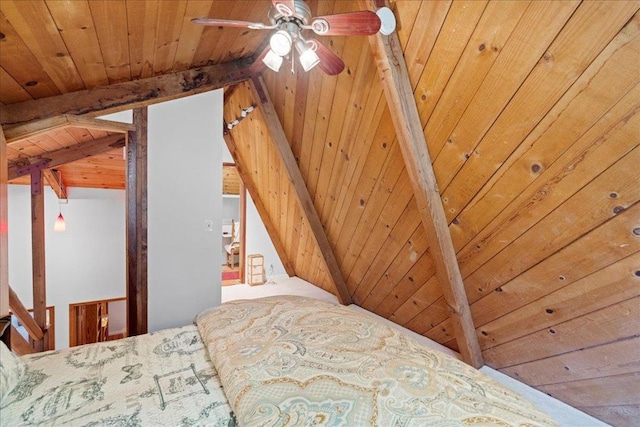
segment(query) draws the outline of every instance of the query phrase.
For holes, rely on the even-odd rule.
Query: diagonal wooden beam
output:
[[[267,232],[286,271],[289,276],[294,276],[295,272],[284,247],[276,228],[270,218],[258,191],[257,186],[247,168],[243,163],[238,153],[237,145],[233,137],[228,131],[225,123],[223,129],[223,134],[224,140],[234,160],[239,175],[243,183],[250,195],[254,203]]]
[[[56,169],[44,169],[43,174],[45,179],[48,183],[59,199],[67,199],[66,187],[63,183],[61,173]]]
[[[97,115],[127,110],[209,91],[246,80],[252,76],[252,60],[241,59],[236,61],[193,69],[116,84],[8,105],[0,105],[0,121],[5,129],[26,124],[35,121],[67,114],[78,115]]]
[[[45,337],[42,329],[36,322],[29,312],[25,307],[13,289],[9,286],[9,291],[8,302],[12,312],[20,321],[31,339],[36,340],[41,340]]]
[[[475,367],[480,367],[484,364],[463,282],[438,189],[436,180],[417,108],[401,46],[396,33],[386,36],[379,33],[369,37],[370,42],[398,138],[405,165],[410,178],[415,198],[421,214],[421,218],[436,267],[436,275],[440,283],[453,325],[456,339],[464,361]],[[378,0],[359,0],[363,8],[376,8]]]
[[[352,302],[351,297],[332,249],[303,178],[272,102],[269,97],[263,78],[259,76],[253,78],[251,86],[259,107],[264,117],[277,153],[278,153],[283,164],[288,178],[294,189],[296,198],[307,223],[311,230],[311,234],[321,252],[322,259],[333,283],[338,293],[338,297],[341,303],[346,305]]]
[[[106,131],[123,133],[133,129],[131,124],[130,124],[92,118],[69,115],[62,115],[32,122],[8,129],[5,134],[7,144],[11,144],[31,137],[49,132],[53,130],[69,127],[76,127]]]
[[[9,164],[8,173],[8,179],[11,180],[29,174],[35,169],[46,169],[58,166],[85,158],[97,155],[115,148],[120,148],[124,146],[126,142],[126,135],[122,134],[115,134],[104,137],[38,155],[25,160],[23,159]]]
[[[265,37],[265,38],[256,50],[256,54],[254,56],[253,62],[250,68],[252,76],[256,76],[262,72],[267,67],[263,60],[270,49],[269,40],[270,42],[270,37]]]
[[[32,354],[36,352],[26,340],[22,336],[18,330],[13,326],[11,326],[11,338],[12,350],[16,352],[20,356],[26,355],[28,354]]]

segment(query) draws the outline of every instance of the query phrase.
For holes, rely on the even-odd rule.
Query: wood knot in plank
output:
[[[624,211],[625,209],[625,207],[621,206],[615,206],[613,209],[613,213],[616,215]]]

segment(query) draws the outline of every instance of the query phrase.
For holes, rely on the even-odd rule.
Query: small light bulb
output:
[[[283,30],[279,30],[271,36],[270,40],[270,44],[271,50],[277,55],[282,57],[287,55],[291,50],[292,44],[292,40],[291,36],[287,31]]]
[[[274,52],[274,51],[270,49],[269,51],[263,59],[263,62],[267,67],[276,72],[278,72],[282,64],[283,60],[283,58],[275,53]]]

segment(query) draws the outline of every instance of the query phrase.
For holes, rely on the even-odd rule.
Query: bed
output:
[[[0,426],[57,425],[106,426],[156,426],[160,425],[183,426],[236,426],[233,415],[214,368],[209,359],[196,327],[192,325],[129,338],[14,358],[7,351],[1,354],[3,384],[0,405]],[[9,366],[13,360],[16,366]]]
[[[349,308],[299,296],[280,296],[253,300],[231,301],[196,316],[196,325],[123,340],[21,358],[26,370],[17,386],[0,401],[0,418],[8,414],[9,425],[57,424],[68,423],[76,425],[193,425],[288,426],[485,426],[553,426],[557,424],[527,401],[476,370],[446,355],[433,351],[391,328]]]

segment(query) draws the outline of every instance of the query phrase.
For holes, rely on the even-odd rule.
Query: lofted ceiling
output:
[[[398,36],[431,159],[482,353],[487,364],[614,425],[630,425],[640,417],[640,337],[640,173],[640,14],[638,1],[396,1],[390,2],[398,20]],[[263,70],[264,83],[351,298],[356,304],[452,348],[457,348],[449,313],[421,219],[370,43],[366,37],[325,37],[321,40],[345,61],[346,71],[332,78],[315,68],[310,73]],[[267,32],[195,26],[188,21],[197,16],[264,22],[270,1],[1,1],[0,8],[0,102],[6,105],[255,56]],[[262,112],[258,108],[230,132],[233,153],[246,185],[257,199],[271,235],[291,272],[336,293],[333,279],[283,163]],[[122,188],[125,180],[121,148],[59,168],[67,185]],[[100,138],[90,129],[69,127],[8,145],[10,158],[26,157],[85,138]],[[246,81],[227,93],[224,120],[233,121],[247,106],[261,103]],[[353,1],[308,1],[315,15],[361,10],[363,4]]]
[[[261,21],[268,13],[270,1],[207,0],[156,1],[120,0],[51,0],[45,1],[3,0],[0,5],[0,102],[6,105],[170,73],[196,67],[227,62],[252,56],[264,38],[265,34],[245,29],[209,27],[191,24],[190,19],[203,16],[240,20]],[[116,150],[60,167],[65,185],[98,188],[125,188],[125,162],[121,151]],[[9,161],[42,153],[54,147],[66,147],[91,137],[98,138],[99,131],[71,127],[9,144]],[[9,181],[13,183],[28,183],[28,177]]]

